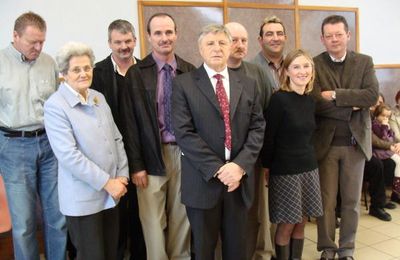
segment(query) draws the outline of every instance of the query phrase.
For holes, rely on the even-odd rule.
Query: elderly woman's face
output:
[[[91,65],[90,58],[85,55],[81,56],[73,56],[69,61],[69,68],[67,72],[64,76],[66,82],[76,91],[86,96],[86,90],[91,86],[93,74],[93,69]]]

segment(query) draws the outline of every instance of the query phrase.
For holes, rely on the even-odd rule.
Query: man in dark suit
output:
[[[194,250],[197,260],[203,260],[214,259],[214,252],[219,234],[221,234],[223,259],[236,260],[246,260],[246,226],[248,210],[252,203],[254,195],[254,166],[262,145],[265,123],[255,81],[239,73],[227,69],[227,60],[229,56],[231,41],[231,37],[224,25],[210,25],[204,27],[198,41],[201,55],[205,63],[197,69],[176,78],[173,85],[173,124],[177,142],[182,151],[181,157],[182,167],[182,201],[185,205],[192,231]]]
[[[270,260],[272,255],[273,251],[271,238],[268,205],[268,190],[266,187],[265,176],[262,170],[261,163],[257,163],[255,170],[255,196],[253,204],[249,211],[247,234],[247,259]],[[256,81],[257,88],[259,92],[260,100],[264,113],[265,113],[272,93],[273,87],[272,83],[273,79],[271,74],[267,74],[265,70],[255,64],[250,63],[243,60],[246,57],[248,49],[248,34],[243,25],[235,22],[225,24],[232,37],[232,42],[230,54],[226,65],[231,69],[243,73]]]
[[[371,57],[346,50],[350,35],[347,22],[343,16],[333,15],[324,19],[321,27],[322,31],[321,40],[327,50],[314,58],[316,73],[313,94],[317,102],[316,113],[317,129],[315,133],[315,148],[319,165],[321,189],[324,211],[324,216],[317,218],[318,228],[318,250],[322,252],[321,259],[334,259],[334,255],[338,254],[341,260],[353,259],[355,237],[359,218],[359,208],[365,160],[370,158],[372,154],[371,135],[371,122],[368,109],[376,103],[378,96],[378,84]],[[335,211],[338,188],[340,186],[341,206],[340,212],[341,217],[339,245],[335,245]]]
[[[123,136],[128,158],[131,177],[137,188],[139,211],[147,249],[147,260],[190,259],[190,227],[184,207],[180,201],[180,150],[176,144],[175,135],[172,129],[171,116],[172,77],[191,70],[195,67],[174,54],[177,37],[176,24],[170,14],[158,13],[149,18],[147,25],[148,39],[153,51],[136,65],[130,68],[127,73],[126,92],[121,107],[123,111],[124,125]]]
[[[93,80],[91,88],[99,91],[103,93],[110,107],[115,123],[121,131],[121,123],[120,108],[121,90],[124,86],[125,75],[129,68],[138,61],[133,55],[134,49],[136,45],[136,40],[134,28],[131,23],[125,20],[118,19],[112,22],[108,28],[108,43],[112,53],[106,58],[96,64],[93,73]],[[123,260],[125,251],[129,241],[130,260],[142,260],[146,259],[146,249],[140,221],[136,190],[136,187],[130,182],[127,187],[128,189],[127,195],[122,197],[118,205],[120,218],[120,229],[118,253],[118,259]]]

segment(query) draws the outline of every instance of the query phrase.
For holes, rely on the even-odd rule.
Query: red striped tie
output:
[[[224,77],[220,74],[213,75],[215,76],[213,77],[217,79],[216,88],[216,95],[219,102],[220,108],[223,114],[223,118],[225,127],[225,147],[229,150],[231,150],[231,133],[230,120],[229,103],[225,89],[223,85],[222,77]]]

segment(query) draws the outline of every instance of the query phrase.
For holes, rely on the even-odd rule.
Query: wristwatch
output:
[[[337,92],[333,91],[331,96],[332,100],[335,100],[336,98],[336,93]]]

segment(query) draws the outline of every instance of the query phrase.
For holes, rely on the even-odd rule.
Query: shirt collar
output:
[[[155,57],[155,56],[152,52],[152,56],[157,65],[158,68],[158,72],[160,72],[165,64],[167,63]],[[172,66],[174,72],[177,68],[177,64],[175,56],[174,56],[172,61],[169,63],[168,64]]]
[[[335,58],[329,54],[330,57],[333,62],[343,62],[345,60],[347,53],[346,51],[344,55],[344,56],[340,58],[339,59]]]
[[[216,74],[220,74],[222,75],[224,79],[229,80],[229,75],[227,65],[221,72],[217,72],[211,68],[205,63],[204,62],[204,67],[206,71],[209,78],[213,78]]]
[[[12,41],[9,47],[10,50],[13,56],[18,59],[21,63],[33,64],[37,59],[36,59],[32,61],[27,61],[25,56],[14,47],[14,46]],[[39,55],[38,59],[40,57]]]
[[[66,82],[64,82],[64,83],[68,90],[72,92],[72,94],[78,98],[83,105],[87,105],[88,104],[89,96],[89,91],[87,90],[86,89],[87,93],[87,99],[84,98],[80,93],[75,90]]]
[[[120,75],[121,73],[119,71],[119,68],[117,64],[113,58],[112,54],[111,56],[111,60],[113,65],[114,71],[114,72],[118,72]],[[134,56],[132,56],[133,61],[133,65],[135,65],[137,62]]]
[[[271,65],[275,67],[275,64],[266,57],[264,55],[262,51],[260,53],[261,57],[263,57],[267,63],[267,64],[271,66]],[[282,56],[280,61],[279,64],[279,68],[276,68],[278,71],[282,66],[284,58],[284,56]]]

